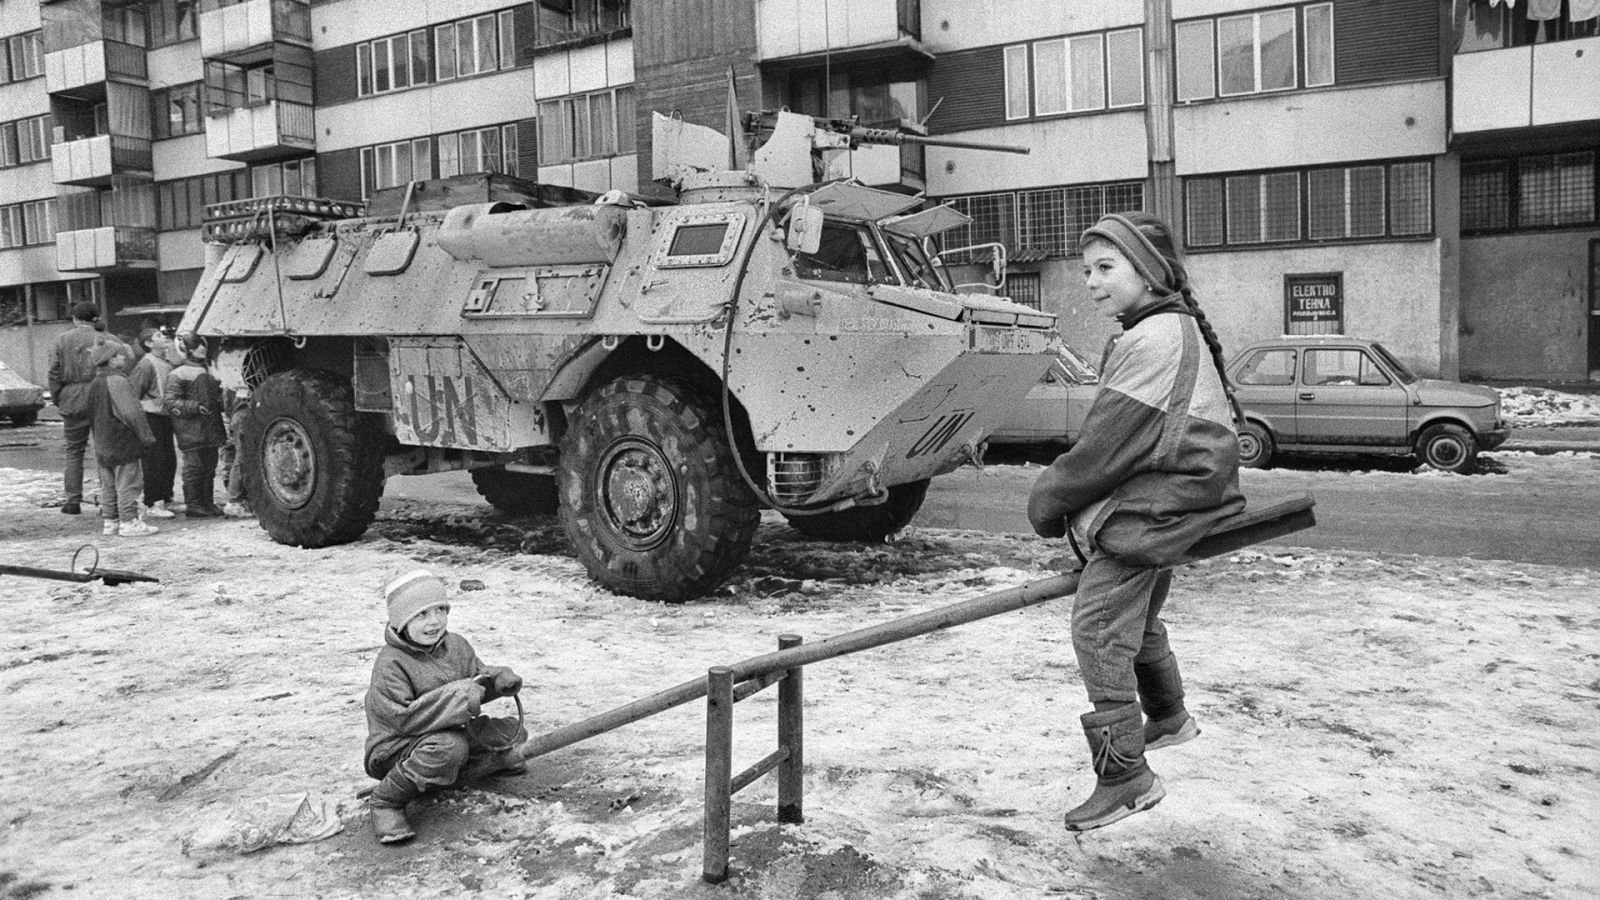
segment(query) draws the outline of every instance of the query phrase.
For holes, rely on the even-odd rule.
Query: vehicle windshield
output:
[[[926,252],[921,242],[911,237],[884,231],[883,235],[911,286],[947,292],[952,290],[942,268],[936,265]]]
[[[1063,343],[1057,347],[1057,356],[1060,363],[1072,377],[1075,382],[1081,384],[1098,384],[1098,374],[1094,366],[1073,348]]]
[[[1374,342],[1371,347],[1388,365],[1402,383],[1409,384],[1416,383],[1420,379],[1385,348],[1381,344]]]

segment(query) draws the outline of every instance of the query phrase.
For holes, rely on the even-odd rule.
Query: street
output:
[[[1416,469],[1413,461],[1378,458],[1289,461],[1270,470],[1244,470],[1241,480],[1247,497],[1264,503],[1290,494],[1309,493],[1317,500],[1318,527],[1283,538],[1281,545],[1330,550],[1352,550],[1574,566],[1600,566],[1600,529],[1588,527],[1600,506],[1600,461],[1587,454],[1540,455],[1502,451],[1485,454],[1484,474],[1454,477]],[[1025,515],[1026,495],[1048,454],[1014,452],[989,454],[990,465],[981,473],[969,468],[936,479],[912,527],[967,529],[1000,534],[1032,534]],[[385,484],[385,509],[402,500],[440,501],[474,507],[485,515],[493,514],[464,472],[392,478]],[[60,448],[60,425],[44,420],[33,427],[0,430],[0,467],[57,471]]]

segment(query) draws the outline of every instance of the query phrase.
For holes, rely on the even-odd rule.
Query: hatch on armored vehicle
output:
[[[919,200],[850,183],[811,184],[814,154],[863,142],[896,143],[920,138],[778,112],[748,117],[752,166],[738,171],[666,160],[660,172],[679,188],[678,204],[651,206],[617,192],[576,204],[569,190],[553,202],[528,185],[516,204],[496,199],[432,210],[427,197],[460,195],[417,183],[394,213],[362,216],[332,201],[264,200],[225,210],[210,232],[228,241],[205,271],[180,328],[207,337],[225,385],[253,389],[241,447],[251,499],[262,526],[280,543],[319,547],[355,539],[373,520],[386,477],[466,468],[487,501],[508,514],[555,514],[592,578],[617,592],[673,602],[699,596],[725,580],[748,552],[763,508],[775,509],[807,535],[836,540],[879,540],[911,521],[933,477],[977,458],[984,436],[1050,365],[1054,317],[997,296],[957,293],[928,239],[966,218],[946,209],[912,212]]]

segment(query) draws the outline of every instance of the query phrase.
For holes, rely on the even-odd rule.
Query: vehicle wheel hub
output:
[[[305,506],[314,491],[316,480],[315,460],[309,435],[299,423],[288,419],[274,421],[267,429],[263,441],[263,479],[268,489],[285,508],[296,509]]]
[[[633,550],[646,550],[659,544],[668,534],[677,514],[677,485],[673,470],[659,448],[647,442],[632,438],[617,442],[607,453],[601,464],[600,506],[613,530]]]

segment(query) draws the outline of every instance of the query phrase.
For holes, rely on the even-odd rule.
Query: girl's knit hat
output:
[[[1106,214],[1093,226],[1082,233],[1080,247],[1095,239],[1105,240],[1120,250],[1128,259],[1140,276],[1161,296],[1181,290],[1183,286],[1169,261],[1134,223],[1122,215]]]
[[[432,606],[448,603],[444,582],[426,569],[418,567],[403,570],[389,579],[384,586],[384,590],[390,626],[400,632],[412,618]]]

